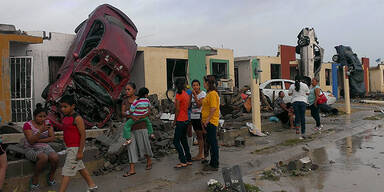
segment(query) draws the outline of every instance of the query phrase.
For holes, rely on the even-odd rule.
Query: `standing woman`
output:
[[[301,77],[297,76],[295,82],[295,83],[290,86],[288,94],[292,96],[292,100],[295,116],[295,120],[296,134],[300,134],[299,129],[299,125],[301,122],[301,134],[300,139],[304,139],[305,137],[305,130],[306,132],[305,123],[305,115],[307,103],[307,97],[309,93],[309,89],[307,85],[306,84],[301,82]]]
[[[47,114],[47,110],[41,106],[43,104],[38,103],[35,110],[33,112],[33,120],[26,122],[23,127],[23,131],[26,138],[24,145],[26,152],[25,154],[26,158],[36,163],[34,173],[30,181],[30,189],[35,190],[39,189],[39,183],[38,179],[41,172],[48,162],[50,163],[50,171],[46,177],[46,181],[49,186],[56,184],[55,178],[55,174],[58,163],[59,157],[55,151],[48,143],[55,140],[55,136],[53,128],[49,120],[46,120]]]
[[[173,143],[178,153],[178,158],[179,156],[180,163],[175,166],[175,168],[180,168],[185,167],[192,164],[191,156],[190,151],[188,144],[187,137],[187,128],[189,121],[188,114],[188,110],[190,102],[190,96],[186,93],[185,88],[185,79],[181,78],[175,80],[175,85],[177,90],[176,94],[175,103],[175,116],[174,125],[176,125]]]
[[[137,163],[139,159],[145,157],[147,160],[146,170],[150,170],[152,167],[152,163],[151,158],[153,155],[151,148],[147,127],[145,122],[144,121],[134,124],[131,128],[131,144],[127,145],[128,157],[130,168],[129,172],[125,173],[122,177],[127,177],[136,174],[135,167],[135,163]],[[148,116],[150,112],[145,115],[141,116],[137,116],[127,115],[126,112],[130,110],[131,105],[137,97],[135,96],[136,87],[135,83],[131,82],[126,85],[125,89],[127,97],[124,100],[122,104],[122,112],[123,116],[127,118],[131,118],[136,121],[140,119]]]
[[[209,75],[204,78],[204,87],[207,91],[207,95],[202,102],[202,120],[203,132],[207,132],[207,139],[210,146],[210,153],[211,157],[210,162],[208,166],[204,167],[203,171],[217,171],[219,166],[219,152],[217,138],[217,128],[219,123],[220,105],[219,96],[216,89],[216,80],[213,75]]]
[[[202,127],[201,118],[201,112],[202,100],[205,98],[206,94],[204,91],[200,90],[200,83],[197,79],[192,81],[192,86],[193,90],[192,93],[191,118],[193,129],[195,130],[197,137],[199,149],[199,153],[194,157],[191,159],[195,161],[204,159],[204,140]]]
[[[316,125],[315,129],[317,130],[321,130],[322,126],[320,122],[319,108],[318,103],[317,104],[320,94],[320,88],[318,84],[318,80],[315,78],[313,78],[311,82],[311,86],[312,84],[308,98],[309,106],[310,104],[311,115],[315,120],[316,121]]]

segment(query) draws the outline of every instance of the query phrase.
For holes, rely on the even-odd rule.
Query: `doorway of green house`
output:
[[[210,59],[211,73],[211,74],[215,76],[217,80],[224,79],[228,79],[229,77],[229,61],[227,60],[214,59]]]

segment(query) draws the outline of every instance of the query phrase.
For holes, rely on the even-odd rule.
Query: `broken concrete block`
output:
[[[97,137],[96,138],[96,143],[100,143],[100,144],[105,146],[109,146],[111,145],[113,141],[108,137],[105,135],[101,135]]]
[[[236,137],[235,140],[235,146],[237,146],[237,147],[245,145],[245,139],[242,137]]]
[[[127,139],[124,139],[121,135],[121,137],[114,141],[110,146],[108,150],[108,154],[119,154],[123,152],[126,147],[126,146],[123,145],[126,140]]]
[[[17,158],[24,158],[25,154],[26,151],[25,151],[24,147],[22,147],[18,145],[9,145],[6,150],[10,156]]]
[[[305,157],[300,159],[297,161],[297,163],[299,168],[302,169],[302,168],[311,169],[312,165],[312,162],[310,158],[309,157]]]

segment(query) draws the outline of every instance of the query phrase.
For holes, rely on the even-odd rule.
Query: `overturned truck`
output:
[[[48,117],[56,128],[60,130],[62,129],[61,115],[58,102],[61,97],[65,95],[73,95],[76,103],[76,110],[84,119],[87,128],[95,126],[102,127],[110,120],[113,113],[115,101],[119,98],[122,90],[128,81],[133,64],[137,49],[137,45],[135,42],[138,31],[133,22],[122,12],[109,4],[105,4],[98,7],[90,14],[88,19],[84,21],[75,29],[76,37],[73,42],[68,51],[64,63],[60,68],[55,82],[47,86],[42,95],[46,100],[46,104],[49,108]]]
[[[358,58],[356,53],[353,52],[351,48],[347,46],[340,45],[335,47],[337,54],[332,57],[332,59],[335,63],[339,63],[341,66],[339,67],[347,66],[348,68],[348,72],[350,88],[350,96],[353,97],[361,97],[365,95],[366,91],[364,79],[364,72],[362,64]],[[341,95],[343,95],[344,91],[342,89]],[[342,73],[342,69],[338,70]],[[341,76],[342,78],[342,75],[338,75]]]

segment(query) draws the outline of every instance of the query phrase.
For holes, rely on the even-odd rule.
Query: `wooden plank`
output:
[[[18,143],[23,139],[25,138],[24,133],[13,133],[11,134],[4,134],[0,135],[1,138],[4,144]],[[105,134],[103,133],[109,129],[89,129],[91,130],[86,130],[86,138],[95,138],[102,134]],[[56,139],[57,138],[62,139],[63,137],[63,132],[61,131],[57,132],[55,132]]]

